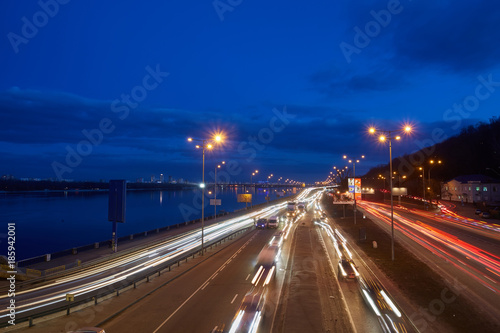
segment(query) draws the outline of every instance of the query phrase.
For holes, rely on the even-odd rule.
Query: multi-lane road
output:
[[[397,206],[394,213],[395,238],[413,253],[446,279],[455,294],[467,295],[492,322],[499,323],[500,307],[500,229],[490,224],[458,216],[448,211],[444,208],[442,213],[436,213]],[[383,228],[390,229],[390,206],[380,203],[360,202],[359,207],[372,217]]]
[[[414,332],[415,328],[391,295],[398,291],[386,289],[336,227],[334,221],[325,215],[318,203],[319,190],[306,190],[296,199],[307,202],[307,210],[294,218],[281,222],[279,229],[253,229],[225,245],[212,256],[209,251],[204,258],[185,271],[180,278],[162,277],[170,281],[144,297],[117,306],[108,306],[109,312],[91,324],[100,324],[109,332],[292,332],[297,331],[320,332],[324,331],[351,332]],[[412,248],[414,253],[431,264],[446,277],[455,277],[466,292],[491,314],[498,314],[500,301],[498,297],[499,265],[498,234],[472,221],[460,220],[423,211],[398,208],[395,214],[398,240]],[[18,315],[26,315],[64,303],[66,294],[72,294],[76,297],[87,297],[157,268],[200,247],[200,230],[195,230],[171,239],[48,282],[38,287],[24,290],[16,295]],[[287,204],[271,205],[264,209],[205,228],[205,243],[253,225],[256,218],[283,215]],[[389,211],[387,205],[364,202],[359,206],[383,227],[388,228]],[[3,295],[0,299],[1,307],[5,309],[7,297]],[[2,320],[7,319],[5,310],[0,310]],[[115,298],[109,302],[119,303],[121,299]],[[122,310],[112,318],[118,308]],[[269,262],[269,253],[274,254]],[[37,332],[36,326],[30,331]]]

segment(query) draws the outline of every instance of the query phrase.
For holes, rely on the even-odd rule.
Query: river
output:
[[[0,193],[0,219],[4,226],[0,233],[0,253],[5,255],[7,251],[7,222],[16,222],[16,259],[20,260],[105,240],[111,239],[112,223],[107,220],[108,191],[68,191],[66,192],[42,192]],[[118,237],[150,230],[201,218],[201,190],[191,190],[159,191],[127,191],[126,204],[126,222],[118,224]],[[284,189],[240,188],[228,187],[217,190],[217,199],[221,199],[221,206],[217,206],[217,211],[224,210],[229,212],[244,208],[246,203],[237,203],[237,193],[253,193],[253,204],[264,203],[268,194],[271,200],[278,198],[277,193]],[[209,198],[213,198],[213,189],[206,189],[205,216],[214,215],[214,206],[209,206]],[[293,194],[291,189],[285,190],[285,196]]]

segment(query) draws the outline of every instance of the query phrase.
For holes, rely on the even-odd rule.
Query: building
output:
[[[441,185],[441,198],[446,200],[457,201],[462,201],[465,203],[484,203],[482,202],[493,204],[500,202],[500,180],[495,179],[484,175],[465,175],[463,176],[459,176]]]

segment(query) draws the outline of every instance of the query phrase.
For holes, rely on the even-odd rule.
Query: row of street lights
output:
[[[392,177],[393,173],[392,166],[392,140],[398,140],[402,139],[400,134],[409,134],[412,130],[411,126],[406,125],[403,129],[393,130],[382,130],[378,131],[373,127],[369,128],[369,133],[373,135],[380,131],[379,140],[380,142],[384,142],[388,141],[389,143],[390,172],[390,187],[391,209],[391,258],[394,262],[394,218],[393,195],[393,184]]]
[[[217,134],[211,139],[198,139],[188,138],[189,143],[193,141],[201,142],[201,145],[196,145],[196,149],[197,148],[202,150],[202,184],[200,185],[202,189],[202,207],[201,228],[201,250],[202,256],[204,253],[204,212],[205,184],[204,178],[205,171],[204,173],[205,165],[205,149],[213,149],[214,145],[222,142],[223,138],[221,134]]]

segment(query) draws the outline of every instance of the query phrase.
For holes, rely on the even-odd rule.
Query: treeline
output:
[[[480,174],[495,178],[500,180],[500,121],[499,117],[492,117],[488,123],[483,122],[463,128],[460,134],[449,138],[444,141],[422,149],[414,153],[398,157],[393,159],[393,170],[400,174],[394,176],[395,187],[403,175],[406,175],[403,185],[407,187],[414,187],[418,192],[418,186],[423,186],[418,180],[422,178],[422,171],[418,169],[423,166],[426,180],[428,180],[428,172],[431,168],[431,182],[434,187],[438,186],[440,181],[447,181],[461,175]],[[372,168],[364,177],[370,182],[381,184],[383,180],[378,175],[383,175],[389,182],[389,164]],[[435,163],[431,164],[432,159]],[[439,159],[442,163],[438,164]]]

